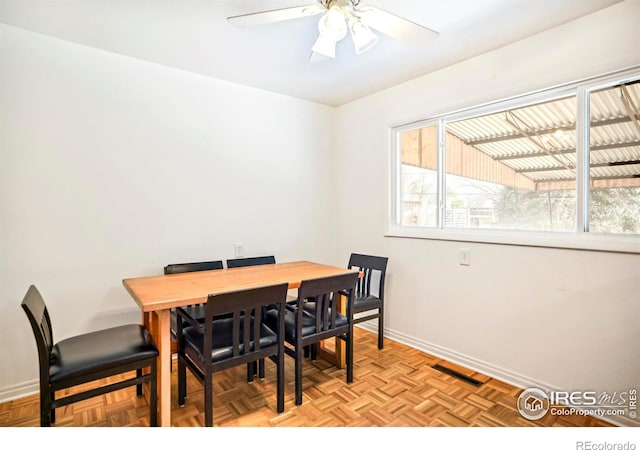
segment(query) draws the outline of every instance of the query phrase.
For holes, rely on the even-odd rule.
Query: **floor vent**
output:
[[[463,381],[473,385],[473,386],[478,387],[485,383],[479,381],[456,371],[440,365],[435,363],[432,368]]]

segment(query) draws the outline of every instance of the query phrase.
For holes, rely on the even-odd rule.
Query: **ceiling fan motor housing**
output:
[[[354,8],[360,3],[360,0],[318,0],[321,5],[328,9],[334,6],[340,7],[341,8],[345,8],[349,7]]]

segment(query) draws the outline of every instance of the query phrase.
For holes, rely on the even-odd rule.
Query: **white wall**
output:
[[[640,1],[627,1],[565,25],[340,107],[336,119],[337,164],[342,173],[338,183],[339,198],[338,260],[346,261],[351,251],[389,256],[389,267],[385,324],[389,336],[524,387],[618,391],[637,388],[640,377],[640,255],[384,237],[387,209],[389,145],[389,127],[587,77],[640,64]],[[471,267],[458,265],[459,247],[471,248]]]
[[[274,254],[279,261],[306,259],[332,263],[335,256],[332,108],[205,77],[0,25],[0,355],[0,401],[34,391],[38,374],[35,341],[20,303],[30,283],[36,284],[49,304],[56,339],[110,325],[140,320],[140,312],[120,281],[124,278],[162,273],[165,263],[233,258],[233,243],[243,242],[246,255]]]

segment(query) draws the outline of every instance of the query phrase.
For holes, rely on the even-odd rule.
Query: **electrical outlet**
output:
[[[466,248],[461,248],[459,254],[459,264],[462,265],[469,266],[470,264],[470,249]]]
[[[244,256],[244,251],[243,244],[241,243],[237,243],[235,244],[234,245],[234,254],[236,258],[240,258]]]

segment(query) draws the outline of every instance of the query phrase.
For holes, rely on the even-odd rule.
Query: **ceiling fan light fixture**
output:
[[[356,54],[360,54],[365,52],[372,48],[378,41],[378,36],[366,25],[359,19],[350,20],[349,27]]]

